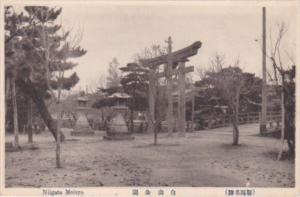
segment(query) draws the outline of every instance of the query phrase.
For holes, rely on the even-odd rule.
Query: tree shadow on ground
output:
[[[203,136],[197,135],[192,135],[190,136],[186,136],[186,138],[187,138],[196,139],[194,138],[201,139],[199,138],[203,139]]]
[[[8,147],[6,144],[5,148],[5,152],[16,152],[31,151],[37,150],[40,148],[35,144],[24,144],[24,145],[17,147],[15,147],[11,145],[12,146],[8,145]]]
[[[178,143],[173,143],[171,144],[155,144],[157,145],[153,144],[147,144],[141,145],[133,146],[133,148],[142,148],[157,147],[170,147],[174,146],[178,146],[182,145]]]
[[[224,144],[220,144],[220,147],[223,149],[228,151],[233,150],[248,148],[248,145],[243,144],[233,145],[230,143],[222,143]]]
[[[69,138],[64,141],[80,141],[80,139],[74,138]]]
[[[275,131],[273,131],[262,134],[254,134],[250,136],[253,136],[258,137],[262,137],[271,138],[280,139],[281,133],[281,131],[279,130]]]
[[[263,153],[264,156],[273,160],[277,160],[278,155],[279,151],[277,150],[271,150]],[[291,154],[287,151],[283,151],[281,159],[281,161],[285,161],[286,160],[291,161],[293,162],[295,158],[294,155]]]

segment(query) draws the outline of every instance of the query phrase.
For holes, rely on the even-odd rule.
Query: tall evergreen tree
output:
[[[23,12],[19,13],[14,12],[12,7],[7,7],[5,15],[5,58],[6,74],[14,73],[16,84],[24,93],[30,97],[37,107],[43,120],[56,140],[57,121],[53,119],[46,106],[45,99],[55,97],[55,90],[60,88],[69,90],[72,87],[80,80],[75,72],[68,77],[63,74],[78,64],[67,60],[71,58],[79,57],[85,54],[85,50],[78,46],[74,46],[73,43],[67,42],[70,32],[60,33],[62,26],[57,24],[56,21],[62,10],[61,8],[52,8],[45,6],[25,6],[25,15]]]
[[[14,13],[12,7],[8,6],[9,7],[5,7],[5,37],[5,59],[6,71],[5,76],[7,85],[6,88],[7,88],[6,93],[7,93],[6,98],[12,98],[11,99],[13,119],[14,141],[14,147],[19,147],[19,124],[18,120],[17,99],[16,81],[17,71],[17,66],[22,60],[22,55],[23,55],[20,51],[21,48],[19,44],[21,32],[20,30],[21,28],[20,24],[21,24],[27,20],[27,17],[23,16],[23,14],[18,14],[20,15]],[[9,97],[8,93],[11,93],[11,96]],[[8,104],[8,99],[6,100]]]
[[[137,110],[142,111],[147,109],[147,105],[148,105],[147,101],[148,87],[148,69],[142,67],[135,63],[130,63],[123,67],[119,69],[124,72],[124,76],[121,78],[121,82],[124,92],[128,94],[133,98],[129,101],[128,106],[130,110],[130,130],[133,131],[133,126],[134,128],[133,121],[133,114],[135,110]]]

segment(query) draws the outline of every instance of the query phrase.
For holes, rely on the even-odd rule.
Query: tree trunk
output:
[[[28,97],[27,96],[28,103],[28,107],[27,122],[27,127],[28,139],[28,143],[33,143],[33,137],[32,122],[32,99]]]
[[[56,135],[57,129],[57,121],[54,120],[49,112],[44,100],[42,98],[35,96],[34,95],[33,100],[36,104],[37,105],[42,118],[50,131],[56,140],[57,140],[57,133]],[[64,141],[65,138],[63,134],[61,132],[61,141]]]
[[[61,127],[62,111],[62,107],[60,103],[60,101],[57,102],[59,110],[57,117],[57,126],[56,133],[57,137],[56,144],[56,166],[57,168],[61,168],[61,150],[60,146],[61,138]]]
[[[157,137],[158,129],[158,125],[159,125],[157,121],[155,121],[154,128],[154,145],[157,145]]]
[[[132,109],[130,109],[130,132],[134,132],[134,124],[133,120],[134,110]]]
[[[57,104],[59,111],[58,109],[57,122],[57,128],[56,133],[57,137],[56,144],[56,166],[57,168],[61,168],[61,145],[60,147],[61,139],[61,121],[63,113],[63,107],[61,103],[61,94],[62,84],[60,80],[59,82],[58,94],[57,99]],[[59,74],[61,80],[63,76],[60,71]]]
[[[238,145],[239,141],[239,132],[238,125],[235,120],[232,121],[233,129],[233,145]]]
[[[284,145],[285,129],[285,114],[284,97],[284,77],[282,74],[282,82],[281,99],[281,145],[278,155],[277,160],[280,160],[282,156]]]
[[[62,133],[58,131],[60,131],[60,126],[61,120],[60,122],[61,117],[61,113],[58,114],[57,124],[57,128],[56,133],[57,137],[56,144],[56,166],[57,168],[61,168],[61,162],[60,157],[61,159],[60,152],[61,152],[60,149],[61,134]]]
[[[8,100],[10,96],[9,97],[10,89],[10,85],[11,79],[7,77],[6,78],[6,83],[5,96],[6,102]]]
[[[295,145],[293,140],[289,139],[287,139],[289,149],[289,153],[290,155],[294,155],[295,153]]]
[[[13,116],[13,120],[14,136],[14,145],[17,149],[19,146],[19,136],[18,119],[17,103],[16,92],[16,88],[15,79],[13,76],[11,80],[11,84],[12,92],[11,90],[12,96],[12,100]]]
[[[238,90],[236,94],[235,110],[234,108],[233,112],[234,110],[232,125],[233,123],[233,145],[238,145],[239,139],[239,127],[238,129],[239,121],[239,103],[240,91]]]
[[[11,97],[10,90],[10,85],[11,79],[7,77],[6,78],[6,83],[5,98],[5,103],[6,105],[5,110],[6,108],[5,113],[5,130],[8,129],[9,125],[9,121],[8,120],[7,115],[9,111],[8,110],[8,106],[9,98]]]
[[[53,135],[55,140],[57,140],[56,129],[57,131],[57,122],[54,120],[49,112],[44,100],[43,96],[39,94],[39,93],[34,86],[34,85],[28,78],[25,82],[25,80],[19,80],[18,79],[17,84],[24,93],[31,97],[32,100],[35,104],[36,105],[41,116],[49,130],[52,134]],[[62,132],[61,134],[61,141],[64,141],[65,137]]]

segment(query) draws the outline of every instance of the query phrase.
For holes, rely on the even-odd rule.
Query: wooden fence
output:
[[[220,115],[218,116],[210,119],[206,119],[204,122],[204,125],[202,125],[203,128],[208,129],[223,127],[231,125],[232,121],[231,120],[231,116],[229,115]],[[244,124],[259,123],[260,121],[260,112],[250,112],[248,113],[240,113],[239,116],[239,123],[240,125]],[[268,128],[279,127],[281,123],[281,115],[280,111],[278,112],[268,112],[267,115],[267,126]]]

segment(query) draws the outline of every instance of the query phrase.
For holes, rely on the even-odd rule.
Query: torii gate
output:
[[[194,126],[194,114],[195,102],[195,98],[196,94],[195,93],[195,88],[193,84],[191,88],[185,89],[184,100],[185,103],[191,102],[191,118],[190,116],[191,121],[191,125],[189,125],[192,132],[193,130],[194,132],[193,124]],[[181,119],[186,120],[186,116],[185,118],[186,112],[186,108],[185,110],[186,105],[180,106],[179,107],[180,99],[179,91],[175,91],[177,92],[173,92],[173,103],[177,103],[178,106],[177,111],[177,117],[179,120],[181,115],[182,116],[185,116],[181,118]],[[182,123],[177,126],[177,129],[180,131],[184,130],[184,124],[186,123]],[[181,128],[179,127],[180,125],[181,127]]]
[[[155,81],[162,77],[166,77],[167,81],[167,85],[168,107],[167,114],[168,134],[172,136],[173,126],[173,112],[172,89],[172,77],[174,74],[178,74],[179,98],[179,115],[180,113],[179,122],[179,128],[181,132],[185,133],[185,73],[191,72],[195,71],[193,66],[185,67],[185,63],[189,60],[186,58],[196,55],[198,51],[202,44],[200,41],[198,41],[187,47],[177,51],[172,52],[172,40],[170,36],[166,42],[168,45],[168,54],[153,58],[149,59],[144,59],[140,60],[141,64],[146,67],[150,67],[149,78],[149,111],[150,115],[149,126],[149,130],[153,130],[154,127],[153,124],[155,120],[154,108],[155,102],[154,94],[155,90]],[[155,69],[162,64],[166,64],[164,72],[155,73]],[[175,68],[178,64],[178,69],[173,69],[173,65]]]

